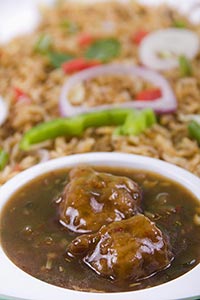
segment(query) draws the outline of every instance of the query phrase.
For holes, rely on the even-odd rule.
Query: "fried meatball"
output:
[[[127,280],[134,282],[141,280],[169,266],[172,259],[172,255],[168,239],[163,235],[160,229],[144,215],[139,214],[126,220],[118,221],[102,227],[97,233],[91,234],[85,234],[78,237],[72,241],[67,250],[67,255],[80,259],[98,274],[104,277],[115,280]]]
[[[141,212],[141,203],[142,197],[140,188],[135,182],[128,178],[100,172],[98,172],[89,167],[83,166],[72,169],[69,175],[70,179],[69,183],[65,187],[61,203],[59,209],[60,223],[73,232],[82,233],[93,232],[97,231],[104,225],[111,223],[111,222],[129,218],[139,212]]]

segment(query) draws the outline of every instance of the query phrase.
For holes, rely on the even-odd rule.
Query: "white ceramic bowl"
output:
[[[196,299],[200,294],[200,264],[184,275],[176,279],[158,286],[137,291],[118,293],[91,293],[74,291],[54,286],[39,280],[29,275],[14,265],[6,255],[0,246],[0,294],[21,298],[35,300],[88,300],[168,300],[190,298]],[[162,175],[175,181],[180,183],[193,193],[200,201],[200,179],[188,172],[178,167],[162,161],[146,157],[128,154],[116,153],[91,153],[69,156],[57,159],[38,165],[27,170],[18,175],[6,183],[0,190],[0,212],[5,204],[16,191],[31,180],[42,174],[48,173],[49,171],[72,167],[78,164],[86,163],[90,165],[99,165],[123,167],[128,168],[146,170]]]

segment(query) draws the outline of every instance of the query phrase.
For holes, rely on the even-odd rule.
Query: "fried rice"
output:
[[[32,146],[29,151],[23,151],[19,148],[19,144],[25,132],[40,123],[60,117],[58,104],[61,87],[68,77],[61,68],[51,68],[46,57],[35,52],[33,47],[41,33],[48,33],[52,38],[57,51],[64,52],[69,52],[75,55],[82,56],[84,48],[77,44],[77,34],[87,32],[100,38],[111,37],[117,38],[122,46],[122,52],[112,61],[135,64],[139,64],[138,49],[130,40],[130,35],[142,28],[150,32],[162,28],[172,27],[174,20],[178,19],[184,20],[188,28],[200,34],[200,26],[195,26],[170,8],[163,6],[149,8],[130,1],[127,5],[116,2],[107,2],[105,7],[105,3],[100,3],[93,5],[81,5],[65,2],[60,2],[53,8],[43,10],[43,19],[37,30],[30,35],[17,38],[6,45],[0,47],[0,93],[9,104],[9,115],[6,121],[0,128],[0,145],[9,155],[9,162],[0,173],[0,185],[18,173],[42,161],[45,153],[51,159],[77,153],[100,151],[116,151],[149,156],[170,162],[186,169],[200,177],[200,149],[197,142],[189,137],[186,123],[182,121],[181,116],[191,114],[200,114],[200,55],[192,61],[193,75],[189,77],[182,77],[178,69],[173,69],[162,73],[169,81],[175,93],[178,103],[178,110],[172,114],[163,115],[158,118],[158,123],[138,136],[116,136],[112,134],[115,128],[111,126],[87,129],[81,137],[60,137]],[[87,86],[87,93],[99,95],[101,87],[96,80],[92,80]],[[117,87],[125,79],[119,76],[113,81],[108,93],[113,100],[112,88],[115,96]],[[64,29],[61,22],[67,19],[77,25],[73,31]],[[26,96],[17,102],[14,91],[16,87],[24,91]]]

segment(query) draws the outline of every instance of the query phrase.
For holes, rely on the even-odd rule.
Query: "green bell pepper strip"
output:
[[[9,156],[7,152],[6,152],[2,149],[0,149],[0,171],[2,171],[5,167],[9,159]]]
[[[188,124],[188,129],[190,136],[196,140],[197,140],[197,141],[200,145],[200,124],[196,123],[198,122],[192,121]]]
[[[130,112],[130,109],[113,109],[109,110],[106,110],[100,111],[84,114],[81,116],[85,119],[83,120],[84,126],[84,130],[91,127],[111,126],[115,126],[123,124],[127,116]]]
[[[126,118],[124,124],[120,126],[117,128],[116,129],[114,133],[116,135],[129,135],[127,136],[133,135],[137,135],[144,131],[146,128],[151,127],[155,122],[156,124],[156,118],[154,112],[150,109],[144,109],[146,110],[138,111],[129,111],[129,113]]]
[[[138,134],[155,123],[156,119],[153,111],[149,109],[141,111],[132,110],[128,109],[114,109],[110,110],[99,111],[80,115],[70,118],[64,118],[56,119],[52,121],[40,124],[28,131],[24,136],[21,141],[20,145],[20,149],[27,151],[33,145],[42,142],[46,140],[53,139],[60,136],[79,136],[83,133],[85,129],[92,127],[111,126],[124,126],[126,130],[119,128],[120,129],[118,133],[123,135],[132,134]],[[128,130],[129,126],[132,129]]]
[[[146,125],[147,127],[151,127],[153,125],[157,122],[155,114],[153,110],[151,109],[147,109],[143,110],[143,112],[146,118]]]

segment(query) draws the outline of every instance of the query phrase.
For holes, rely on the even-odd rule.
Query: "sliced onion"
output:
[[[82,71],[70,77],[64,85],[61,92],[59,106],[60,104],[60,111],[62,116],[72,116],[83,113],[113,108],[117,107],[142,109],[147,108],[152,108],[155,112],[160,113],[166,113],[173,112],[177,109],[177,104],[175,96],[169,84],[165,78],[159,74],[157,72],[140,67],[133,66],[122,64],[113,64],[109,65],[100,66],[96,67]],[[157,87],[161,89],[162,93],[162,97],[158,99],[151,101],[132,101],[122,103],[118,104],[101,105],[96,107],[89,108],[84,105],[78,106],[74,106],[70,104],[69,98],[70,91],[78,84],[87,80],[103,75],[108,75],[106,74],[117,75],[115,74],[124,75],[128,75],[141,78],[153,84]]]
[[[8,116],[8,106],[6,102],[5,102],[1,96],[0,97],[0,126],[4,123]]]
[[[200,124],[200,114],[192,114],[184,115],[183,114],[179,115],[179,117],[180,121],[185,122],[195,121],[196,123]]]
[[[200,41],[198,35],[194,32],[190,30],[184,29],[173,28],[169,28],[156,31],[146,36],[143,40],[140,45],[139,51],[140,59],[143,65],[150,68],[157,70],[167,70],[178,66],[179,62],[179,58],[182,54],[189,59],[193,59],[197,54],[199,50],[200,46]]]
[[[49,160],[49,152],[48,151],[44,149],[40,149],[39,151],[38,149],[38,154],[40,159],[39,163],[43,163]]]

